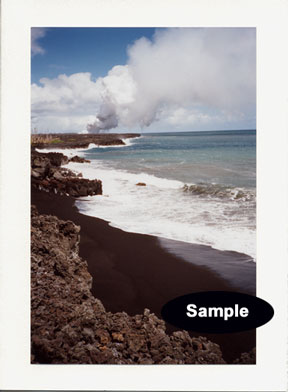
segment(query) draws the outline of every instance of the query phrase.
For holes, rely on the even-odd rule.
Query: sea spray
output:
[[[116,147],[103,149],[96,148],[82,151],[82,156],[90,160],[92,164],[81,164],[69,163],[68,168],[80,172],[89,179],[101,178],[103,185],[103,195],[75,202],[81,213],[105,219],[113,226],[127,231],[153,235],[169,239],[210,246],[216,249],[241,252],[256,259],[256,194],[255,181],[256,175],[255,142],[255,131],[234,131],[232,132],[208,132],[146,135],[123,148]],[[136,186],[139,182],[147,185],[142,187]]]

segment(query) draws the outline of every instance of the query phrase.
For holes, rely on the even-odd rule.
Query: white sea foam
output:
[[[143,138],[143,136],[137,136],[139,137],[129,138],[123,138],[122,141],[128,146],[130,146],[134,144],[135,143],[135,139],[136,140]]]
[[[91,179],[100,178],[103,184],[103,195],[90,197],[83,200],[79,199],[76,204],[81,213],[109,221],[111,226],[127,231],[153,235],[170,239],[211,246],[216,249],[236,251],[247,254],[255,259],[255,246],[256,240],[254,219],[250,217],[250,213],[255,206],[251,206],[250,202],[238,200],[236,201],[213,198],[205,198],[185,193],[183,189],[184,184],[180,181],[170,180],[143,173],[133,173],[108,167],[108,163],[96,160],[89,164],[68,163],[67,167],[75,171],[82,172],[84,177]],[[137,186],[137,182],[144,182],[147,186]]]
[[[91,142],[87,148],[54,148],[48,149],[50,148],[42,149],[36,148],[36,151],[42,153],[51,153],[49,152],[61,153],[67,156],[70,158],[76,155],[83,155],[83,153],[94,148],[97,148],[97,145]]]

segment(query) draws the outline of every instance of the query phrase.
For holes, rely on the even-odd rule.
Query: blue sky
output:
[[[244,129],[256,129],[256,31],[252,28],[66,28],[43,28],[31,28],[31,51],[32,129],[42,132],[127,132],[135,131],[152,132]]]
[[[105,76],[109,70],[116,64],[123,65],[127,62],[127,57],[126,48],[136,40],[144,36],[151,38],[155,32],[155,28],[52,28],[45,28],[46,33],[38,42],[45,51],[42,55],[35,55],[31,57],[31,79],[32,83],[38,83],[42,77],[55,78],[61,73],[70,74],[90,71],[93,77]]]

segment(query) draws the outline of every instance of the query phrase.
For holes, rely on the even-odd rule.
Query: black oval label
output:
[[[173,299],[163,306],[161,313],[164,320],[169,323],[182,329],[200,332],[213,333],[225,333],[238,332],[257,328],[265,324],[273,317],[274,311],[271,305],[258,297],[236,292],[220,291],[209,291],[207,292],[199,292],[186,295]]]

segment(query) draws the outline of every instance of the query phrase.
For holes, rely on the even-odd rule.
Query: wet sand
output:
[[[81,226],[80,237],[80,256],[87,261],[89,271],[93,278],[92,294],[102,301],[107,311],[116,312],[124,311],[131,315],[142,313],[144,308],[148,308],[160,318],[162,306],[170,300],[178,296],[194,292],[213,290],[220,290],[235,291],[234,287],[220,275],[205,267],[188,262],[162,248],[157,238],[152,236],[125,232],[112,227],[105,221],[80,214],[75,206],[73,198],[42,192],[32,188],[31,201],[38,209],[39,213],[55,215],[60,219],[72,221],[76,224]],[[191,332],[192,336],[205,336],[212,341],[220,345],[225,361],[230,362],[239,357],[241,353],[249,351],[256,345],[256,332],[252,331],[230,334],[199,334]],[[212,248],[206,247],[205,257],[213,258],[216,254]],[[191,245],[192,259],[195,252],[195,258],[199,258],[199,247]],[[171,332],[177,329],[167,324],[167,331]],[[218,250],[217,257],[221,257]]]

